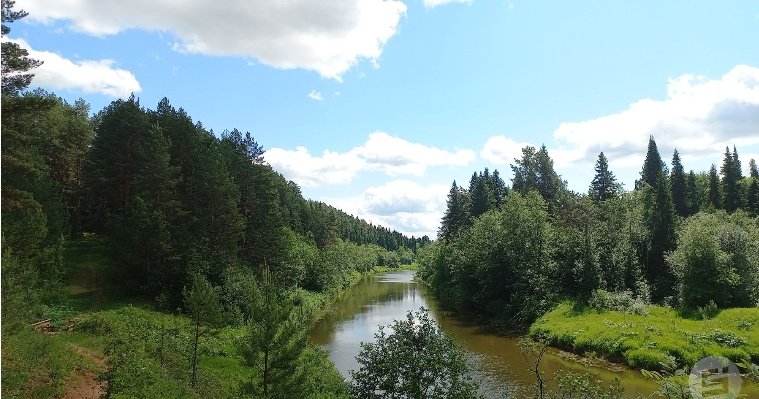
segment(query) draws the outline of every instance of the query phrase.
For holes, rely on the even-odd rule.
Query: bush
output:
[[[708,306],[711,301],[719,308],[756,306],[759,300],[759,231],[753,221],[740,211],[730,215],[720,212],[715,214],[700,213],[688,219],[678,238],[678,248],[669,256],[668,261],[678,277],[680,285],[680,299],[686,307]]]
[[[607,310],[619,311],[631,314],[642,315],[647,315],[647,303],[642,299],[635,297],[631,291],[611,292],[601,289],[599,289],[592,292],[591,297],[588,304],[593,308],[600,311]]]

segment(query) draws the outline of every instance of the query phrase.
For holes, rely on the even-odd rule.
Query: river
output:
[[[355,358],[360,350],[360,343],[372,341],[380,325],[386,325],[397,319],[403,319],[409,310],[418,310],[421,306],[429,309],[444,331],[453,337],[458,344],[468,352],[476,369],[476,379],[482,387],[482,393],[489,398],[503,398],[516,391],[524,392],[535,382],[527,368],[528,364],[514,339],[493,334],[481,326],[463,321],[440,308],[424,285],[415,281],[413,271],[399,271],[366,277],[337,300],[332,309],[311,331],[311,341],[325,348],[339,371],[346,379],[350,378],[349,371],[359,368]],[[627,369],[617,371],[584,365],[561,356],[555,351],[549,350],[541,364],[544,376],[552,376],[558,371],[590,371],[602,381],[611,382],[617,377],[631,398],[639,394],[648,395],[656,389],[654,383],[642,377],[639,372]]]

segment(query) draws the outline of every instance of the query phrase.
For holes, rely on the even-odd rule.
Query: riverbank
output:
[[[712,355],[724,356],[736,363],[759,362],[759,308],[741,308],[723,310],[712,319],[702,320],[683,318],[675,310],[656,306],[649,306],[646,316],[615,311],[600,311],[589,308],[577,309],[573,302],[563,302],[533,323],[528,334],[535,339],[546,339],[550,345],[586,357],[601,357],[638,369],[661,370],[664,364],[674,363],[676,367],[689,367],[704,357]]]
[[[89,234],[83,238],[67,242],[64,260],[70,275],[63,293],[66,304],[45,310],[46,327],[38,331],[27,326],[3,327],[3,368],[2,372],[3,398],[42,398],[57,397],[98,398],[106,387],[98,378],[104,376],[118,384],[114,389],[118,392],[134,396],[190,398],[195,397],[236,398],[240,385],[251,378],[252,370],[244,365],[243,356],[237,344],[247,333],[246,326],[209,329],[199,343],[199,388],[194,391],[188,388],[188,346],[192,341],[193,323],[184,315],[155,311],[146,301],[123,296],[110,282],[108,275],[110,268],[105,240]],[[394,270],[413,270],[412,264],[397,268],[377,267],[366,273],[353,272],[342,290],[325,293],[296,290],[292,295],[302,306],[306,329],[330,311],[332,304],[366,276]],[[329,392],[331,397],[344,397],[345,383],[324,352],[310,344],[303,355],[301,367],[310,371],[308,385],[321,392]],[[120,353],[120,359],[113,359],[112,353]]]

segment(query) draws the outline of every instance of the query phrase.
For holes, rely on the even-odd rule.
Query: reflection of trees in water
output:
[[[379,279],[370,277],[366,279],[345,293],[334,305],[322,324],[330,324],[330,330],[334,324],[354,319],[357,314],[364,313],[374,304],[389,304],[397,302],[412,301],[414,297],[419,297],[417,290],[417,283],[406,283],[383,282]]]

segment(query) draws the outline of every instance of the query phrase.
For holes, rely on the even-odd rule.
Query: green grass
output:
[[[25,331],[3,337],[2,365],[2,398],[43,398],[60,397],[65,391],[68,382],[73,372],[87,370],[96,371],[97,367],[93,360],[78,353],[72,348],[82,337],[74,335],[48,335],[33,331]]]
[[[576,309],[573,303],[565,301],[532,324],[529,334],[534,338],[545,338],[552,345],[578,354],[595,353],[614,361],[625,363],[634,368],[657,370],[662,368],[661,362],[673,357],[678,366],[691,366],[703,357],[714,355],[724,356],[737,363],[748,361],[759,363],[759,308],[738,308],[722,310],[715,318],[707,320],[684,318],[675,310],[651,305],[646,316],[613,311],[598,311],[590,308]]]

